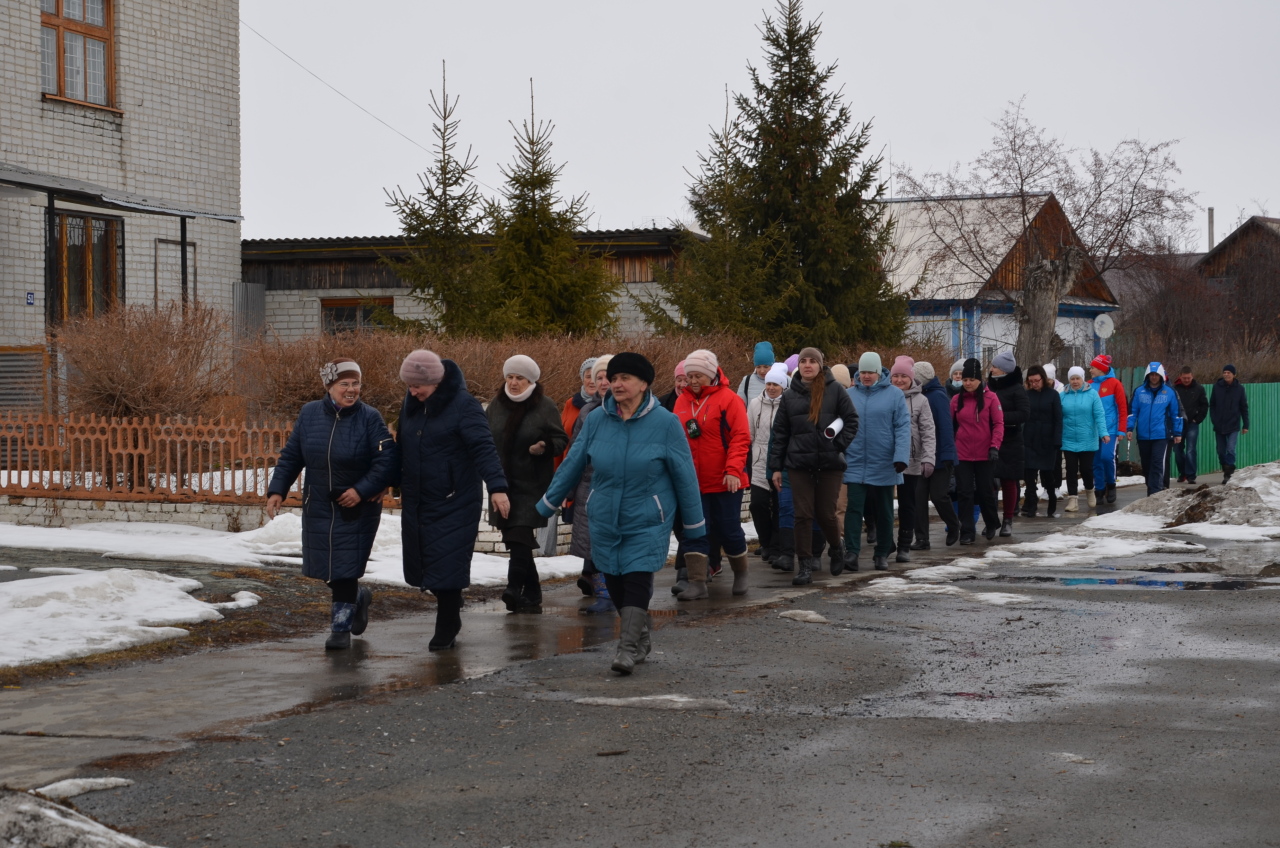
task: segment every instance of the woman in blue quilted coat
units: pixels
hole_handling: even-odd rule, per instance
[[[394,482],[398,448],[378,411],[360,401],[361,375],[360,365],[349,359],[338,359],[324,365],[320,374],[326,390],[325,398],[304,404],[276,466],[268,489],[267,516],[274,518],[284,498],[305,467],[302,497],[303,575],[325,581],[332,591],[331,632],[325,644],[326,650],[350,648],[351,634],[361,635],[367,626],[372,592],[357,583],[364,573],[380,522],[382,493]]]

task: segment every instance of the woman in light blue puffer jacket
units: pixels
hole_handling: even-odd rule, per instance
[[[1065,460],[1068,501],[1064,511],[1078,512],[1077,477],[1083,477],[1089,507],[1095,506],[1093,462],[1095,453],[1100,445],[1110,442],[1102,401],[1093,384],[1085,380],[1084,370],[1078,366],[1069,369],[1067,387],[1061,397],[1063,413],[1062,448]]]

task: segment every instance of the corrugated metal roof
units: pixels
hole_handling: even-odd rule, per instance
[[[1012,249],[1024,230],[1021,195],[988,195],[923,199],[897,199],[886,202],[886,216],[894,222],[893,243],[885,263],[889,278],[896,291],[903,294],[911,293],[917,299],[971,299],[982,289],[1002,260]],[[966,254],[985,257],[991,266],[985,268],[957,260],[934,233],[943,226],[958,233],[967,243]],[[1046,193],[1025,196],[1029,203],[1025,220],[1032,220],[1050,196]],[[939,215],[950,216],[944,225],[936,219]]]
[[[166,200],[110,189],[88,182],[37,171],[18,165],[0,162],[0,185],[9,185],[51,194],[56,197],[105,208],[187,218],[208,218],[230,222],[238,222],[244,219],[240,216],[187,208]]]

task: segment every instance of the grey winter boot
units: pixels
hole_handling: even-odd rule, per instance
[[[677,581],[671,588],[672,595],[678,595],[685,591],[689,588],[687,568],[681,567],[676,569]]]
[[[643,627],[637,643],[637,648],[635,662],[638,664],[644,662],[651,650],[651,620],[647,611],[644,611]]]
[[[645,610],[631,605],[620,609],[621,631],[617,652],[611,666],[612,670],[623,675],[631,674],[637,661],[639,650],[639,644],[647,618]]]
[[[748,568],[747,555],[745,552],[739,555],[728,557],[730,566],[734,577],[732,588],[732,595],[744,595],[747,591],[747,578]]]
[[[676,595],[678,601],[688,601],[708,598],[707,582],[708,555],[700,553],[685,553],[686,569],[688,577],[688,588]]]
[[[331,633],[325,644],[325,650],[340,650],[350,648],[352,624],[357,604],[334,602],[331,606]]]
[[[369,588],[361,586],[359,589],[350,632],[354,635],[361,635],[366,630],[369,619],[369,611],[372,599],[372,593]]]

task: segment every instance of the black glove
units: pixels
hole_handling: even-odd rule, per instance
[[[999,450],[996,448],[991,448],[989,451],[989,460],[993,462],[999,460]]]
[[[895,472],[901,474],[907,469],[908,465],[906,463],[898,462],[894,463]]]

